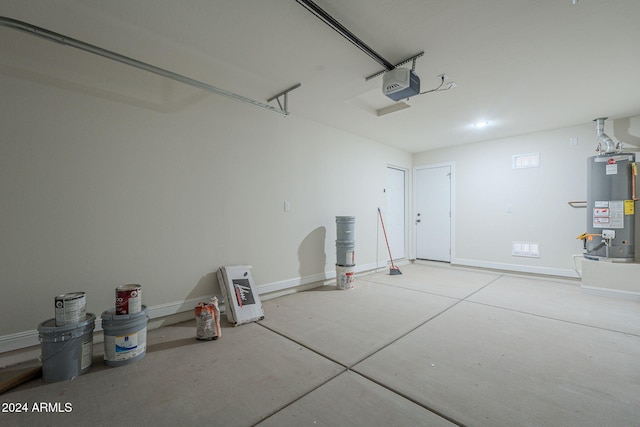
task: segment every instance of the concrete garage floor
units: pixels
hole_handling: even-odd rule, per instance
[[[0,413],[0,426],[80,425],[105,426],[155,425],[160,426],[444,426],[640,426],[640,303],[581,294],[579,286],[572,282],[454,268],[444,265],[414,264],[400,267],[404,275],[389,276],[387,271],[357,278],[355,289],[340,291],[330,286],[264,301],[265,321],[234,327],[226,325],[218,341],[204,342],[195,341],[195,324],[191,321],[150,331],[147,357],[133,364],[110,369],[102,364],[102,344],[98,344],[91,371],[71,381],[47,384],[34,380],[0,396],[1,402],[58,402],[71,404],[71,413]]]

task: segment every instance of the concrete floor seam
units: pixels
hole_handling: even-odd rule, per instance
[[[33,413],[0,416],[6,425],[106,425],[123,406],[137,409],[127,413],[126,425],[231,425],[254,426],[345,425],[366,427],[375,425],[502,426],[560,425],[580,427],[594,425],[636,425],[640,417],[638,404],[640,331],[638,304],[601,297],[583,297],[578,287],[515,280],[506,275],[441,274],[430,269],[402,266],[403,276],[376,275],[370,279],[384,281],[386,286],[359,278],[353,291],[336,291],[333,285],[264,301],[265,319],[237,328],[224,321],[223,341],[203,343],[194,339],[195,318],[147,332],[147,357],[138,363],[116,369],[105,367],[101,359],[102,332],[94,335],[92,371],[67,383],[43,384],[35,380],[7,393],[5,401],[45,402],[54,399],[73,404],[73,411],[63,416]],[[95,390],[101,390],[99,402],[95,398]],[[35,355],[35,348],[24,353]],[[457,297],[442,297],[439,292]]]
[[[288,340],[316,354],[344,368],[349,370],[349,367],[343,363],[336,360],[335,359],[324,354],[319,351],[312,348],[290,337],[259,322],[255,322],[260,326]]]
[[[393,339],[387,343],[348,366],[329,357],[315,350],[310,348],[303,344],[298,342],[287,336],[266,326],[261,324],[265,328],[312,351],[321,356],[333,362],[350,369],[360,363],[388,347],[426,324],[432,320],[438,317],[481,290],[492,284],[502,276],[499,276],[472,293],[462,299],[447,297],[456,301],[451,305],[420,323],[406,332]],[[392,285],[386,285],[388,286],[395,287]]]
[[[431,291],[421,290],[399,285],[395,285],[376,281],[372,280],[363,279],[360,281],[364,281],[373,284],[389,287],[391,288],[412,291],[424,294],[427,294],[451,299],[460,300],[460,298],[446,295],[439,294]]]
[[[253,425],[252,427],[256,426],[302,399],[316,390],[332,381],[347,372],[352,372],[372,382],[397,395],[458,426],[465,427],[465,425],[447,415],[427,406],[416,400],[408,396],[353,369],[357,365],[415,330],[459,303],[462,301],[457,301],[456,303],[439,313],[433,316],[414,328],[374,351],[349,366],[335,360],[310,347],[295,340],[258,322],[256,323],[264,328],[304,348],[341,366],[344,370],[333,376],[287,404],[269,414],[259,422]]]
[[[503,275],[499,275],[499,276],[495,278],[475,291],[464,297],[462,300],[465,301],[472,296],[488,287],[489,286],[499,280],[503,277]]]
[[[596,326],[558,318],[530,312],[514,309],[482,302],[474,301],[464,301],[466,302],[479,305],[500,309],[508,311],[532,316],[574,325],[610,332],[633,336],[640,338],[640,334]]]
[[[458,300],[448,307],[432,316],[423,322],[412,328],[408,331],[400,335],[374,351],[349,366],[351,368],[362,362],[381,351],[405,337],[439,316],[459,304],[463,300]]]
[[[267,416],[258,423],[254,424],[253,427],[282,411],[324,385],[328,383],[346,372],[353,372],[395,394],[456,425],[465,427],[465,425],[447,415],[442,413],[419,402],[412,398],[370,378],[357,371],[354,371],[352,368],[396,342],[452,308],[464,300],[453,299],[456,301],[450,306],[438,313],[432,316],[423,322],[392,340],[381,347],[368,354],[363,358],[348,366],[290,337],[259,322],[255,322],[262,327],[308,350],[337,364],[345,369],[300,396]]]
[[[272,412],[268,414],[264,417],[258,422],[252,425],[251,427],[256,427],[256,426],[274,416],[315,391],[342,375],[350,370],[346,368],[335,375],[322,382],[308,391],[304,393],[285,405]]]
[[[348,370],[354,373],[401,397],[413,403],[438,416],[460,427],[466,427],[466,425],[442,412],[430,407],[425,404],[420,402],[413,398],[383,383],[356,370],[350,369]]]
[[[483,287],[472,293],[463,299],[459,299],[452,304],[441,311],[430,317],[416,326],[387,343],[381,347],[362,358],[346,368],[350,369],[353,367],[367,359],[381,351],[393,344],[425,325],[429,322],[443,314],[459,304],[464,301],[469,297],[476,293],[485,288],[499,279],[499,277],[484,285]]]
[[[465,300],[470,297],[479,292],[503,277],[505,277],[502,274],[484,285],[478,289],[474,291],[462,298],[454,297],[430,291],[416,289],[400,285],[395,285],[391,284],[368,279],[361,279],[367,282],[389,287],[418,292],[447,298],[456,299],[461,301]]]
[[[606,331],[640,337],[640,334],[612,329],[599,327],[587,324],[539,314],[530,312],[513,309],[491,304],[474,301],[468,299],[503,277],[520,277],[522,276],[514,275],[502,274],[480,288],[461,299],[432,292],[418,290],[411,288],[379,282],[372,280],[364,280],[381,285],[424,293],[444,297],[456,299],[460,302],[464,301],[472,303],[510,311],[525,314],[576,325],[583,326]],[[568,284],[562,281],[557,280],[556,283]],[[456,303],[449,308],[451,308],[458,304]]]
[[[430,317],[424,321],[380,347],[350,365],[346,365],[341,362],[290,337],[283,333],[269,327],[259,322],[256,322],[258,325],[310,351],[347,369],[349,369],[354,366],[372,356],[411,333],[458,304],[463,300],[457,300],[450,306]]]

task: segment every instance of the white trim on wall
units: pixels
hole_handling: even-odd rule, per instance
[[[465,259],[458,259],[452,258],[451,264],[456,265],[482,268],[525,273],[529,273],[543,275],[548,275],[572,278],[579,278],[579,276],[575,270],[545,267],[531,266],[506,263],[493,262]]]
[[[600,297],[615,298],[623,299],[633,301],[640,302],[640,292],[627,291],[614,289],[589,286],[582,285],[581,288],[583,293]]]
[[[336,279],[336,270],[326,272],[256,286],[259,295],[265,296],[269,299],[268,294],[288,291],[295,292],[309,289],[320,286],[327,280]],[[208,300],[215,295],[211,294],[176,302],[147,307],[147,314],[150,320],[157,319],[178,314],[191,312],[198,302]],[[0,336],[0,354],[11,351],[39,345],[38,331],[34,329],[8,335]],[[372,263],[355,266],[355,273],[364,273],[388,266],[386,262]],[[96,318],[94,333],[102,330],[100,317]],[[224,303],[220,303],[220,309],[224,313]]]
[[[403,257],[394,257],[394,260],[409,259],[410,251],[410,233],[411,209],[409,201],[411,196],[410,190],[410,182],[411,178],[410,171],[408,168],[403,167],[392,164],[387,164],[387,174],[389,169],[394,169],[403,172],[404,177],[403,192],[404,190],[403,198],[404,204],[403,208],[404,214],[404,231],[403,229],[404,237]],[[389,215],[388,211],[389,207],[387,205],[385,214]],[[395,251],[391,253],[395,256]],[[385,188],[388,183],[387,181]]]
[[[149,307],[147,307],[147,314],[150,319],[155,319],[186,312],[192,311],[196,304],[201,301],[206,301],[215,296],[212,294],[186,300]],[[32,346],[39,344],[38,331],[34,329],[4,336],[0,336],[0,353],[15,350]],[[102,330],[100,317],[96,315],[94,333]]]

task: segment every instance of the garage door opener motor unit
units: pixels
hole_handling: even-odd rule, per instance
[[[392,100],[397,101],[417,95],[420,93],[420,78],[411,70],[407,68],[396,68],[387,72],[383,76],[383,93]]]

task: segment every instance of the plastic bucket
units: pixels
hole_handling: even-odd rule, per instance
[[[355,225],[355,216],[336,216],[336,223],[337,237],[336,237],[338,241],[355,241],[355,231],[354,233]]]
[[[145,305],[140,312],[123,315],[115,315],[115,309],[110,309],[103,312],[101,316],[104,333],[104,363],[108,366],[119,366],[129,364],[141,359],[146,355],[146,339],[148,318]]]
[[[355,241],[346,241],[336,240],[336,264],[340,266],[351,266],[355,265]]]
[[[354,287],[355,277],[355,270],[353,266],[348,266],[348,267],[336,265],[336,287],[341,290],[350,289]]]
[[[45,382],[52,382],[69,380],[87,372],[91,367],[93,355],[93,331],[96,318],[94,314],[86,313],[84,321],[73,324],[61,326],[55,326],[55,317],[40,323],[37,329],[39,333],[39,339],[41,343],[42,377]]]

